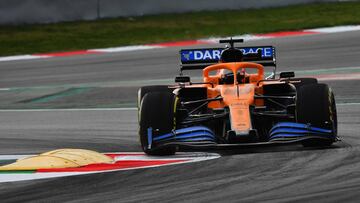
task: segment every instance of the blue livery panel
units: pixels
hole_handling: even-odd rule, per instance
[[[221,54],[224,50],[224,48],[211,48],[209,49],[191,49],[181,50],[180,52],[181,58],[181,62],[185,64],[196,63],[218,62],[220,59]],[[263,47],[245,47],[237,48],[242,51],[244,56],[251,54],[257,54],[259,50],[260,52],[261,50],[261,59],[264,60],[268,59],[266,60],[272,59],[275,57],[274,48],[271,46],[267,46]]]

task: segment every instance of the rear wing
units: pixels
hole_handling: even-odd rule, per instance
[[[220,58],[221,54],[226,48],[201,48],[199,49],[186,49],[180,50],[181,62],[181,67],[180,71],[189,70],[202,69],[210,65],[214,64],[219,63]],[[243,61],[254,62],[260,64],[264,66],[272,66],[276,67],[276,58],[275,47],[271,46],[261,46],[257,47],[236,47],[236,49],[240,49],[243,53]],[[274,70],[275,72],[275,67]]]

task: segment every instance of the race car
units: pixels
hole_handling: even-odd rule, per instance
[[[234,43],[242,43],[243,39],[226,39],[218,42],[229,44],[224,48],[186,49],[180,51],[181,61],[180,74],[175,79],[175,85],[162,85],[141,87],[138,92],[139,137],[143,151],[149,155],[171,155],[180,149],[204,149],[252,146],[258,146],[288,144],[301,144],[306,147],[318,147],[329,146],[338,141],[337,132],[337,115],[334,94],[328,85],[319,83],[316,78],[296,78],[294,72],[286,72],[276,73],[276,55],[274,46],[248,47],[235,47]],[[202,70],[202,81],[192,82],[189,76],[184,76],[184,71]],[[265,71],[269,66],[271,71]]]

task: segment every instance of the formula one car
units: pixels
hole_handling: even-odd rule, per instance
[[[306,147],[329,146],[337,140],[337,116],[334,95],[331,89],[325,84],[319,84],[316,78],[295,78],[294,72],[286,72],[276,73],[276,61],[275,48],[271,46],[253,47],[235,47],[234,43],[243,42],[242,39],[219,40],[230,45],[226,48],[194,49],[180,50],[181,60],[180,75],[175,78],[176,85],[145,86],[138,90],[139,135],[142,148],[145,153],[151,155],[171,155],[183,147],[194,149],[273,145],[281,144],[300,143]],[[185,70],[195,70],[202,69],[203,81],[197,82],[192,82],[189,76],[182,75]],[[272,70],[266,78],[264,67],[271,66]]]

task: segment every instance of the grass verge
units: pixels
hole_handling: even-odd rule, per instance
[[[296,30],[310,28],[342,25],[351,24],[360,24],[360,2],[344,2],[340,3],[314,4],[274,8],[241,10],[187,13],[183,14],[170,14],[139,17],[109,19],[105,19],[94,21],[85,21],[40,25],[0,26],[0,56],[60,51],[66,51],[140,44],[153,43],[168,41],[194,39],[212,36],[226,36],[243,34],[248,33],[264,33],[285,30]]]

